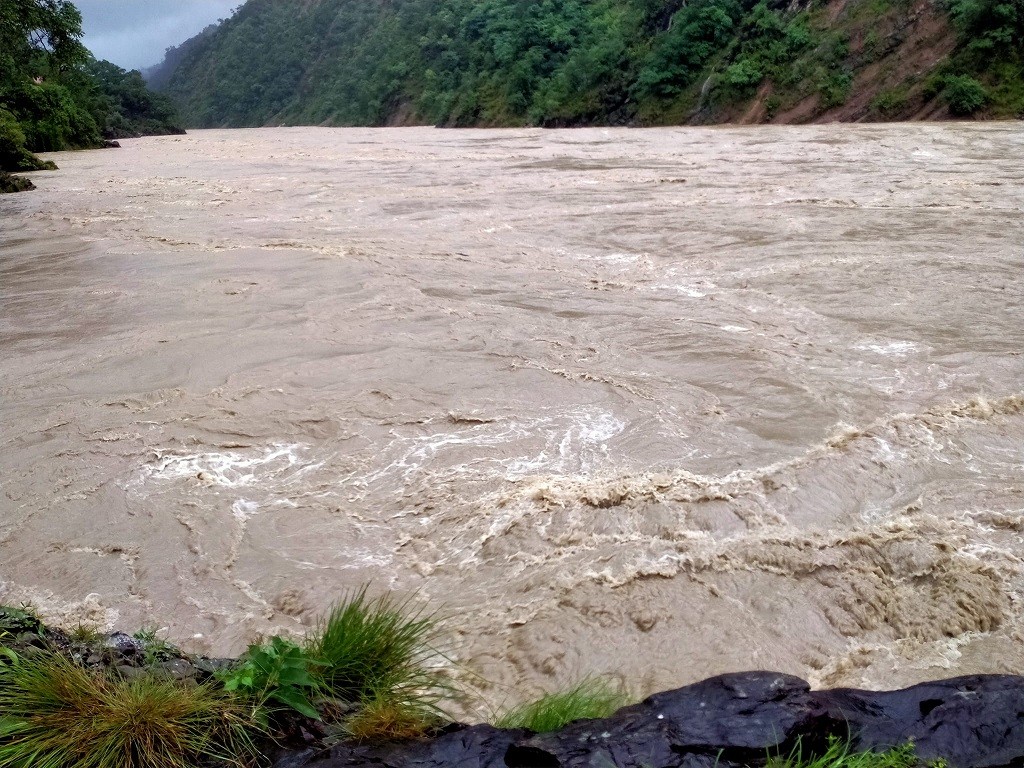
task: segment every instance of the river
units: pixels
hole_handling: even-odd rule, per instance
[[[51,154],[61,171],[33,175],[39,191],[0,198],[0,602],[27,601],[66,624],[160,628],[192,650],[224,655],[269,630],[301,631],[346,590],[368,582],[449,616],[446,648],[485,701],[552,689],[589,674],[618,674],[639,695],[728,671],[762,668],[801,674],[816,684],[889,688],[929,678],[1024,669],[1024,250],[1024,130],[1019,122],[636,130],[263,129],[124,141],[122,150]]]

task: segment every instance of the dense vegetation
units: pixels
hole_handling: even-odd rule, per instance
[[[180,106],[188,124],[200,126],[250,126],[272,124],[392,124],[491,125],[666,124],[744,119],[800,121],[826,114],[843,119],[960,115],[1016,116],[1024,112],[1022,36],[1024,0],[311,0],[298,5],[265,0],[249,0],[233,16],[172,51],[152,76]],[[915,51],[928,54],[914,62]]]
[[[148,90],[138,72],[127,72],[108,62],[96,61],[80,42],[82,18],[70,0],[0,0],[0,171],[37,170],[53,166],[34,157],[34,152],[98,147],[105,138],[180,132],[175,113],[168,99]]]

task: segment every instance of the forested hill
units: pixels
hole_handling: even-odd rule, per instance
[[[920,118],[958,116],[1009,117],[1024,114],[1024,0],[509,0],[249,0],[233,16],[170,52],[167,64],[153,75],[180,108],[187,124],[198,127],[297,124],[364,125],[428,123],[453,126],[508,125],[656,124]]]

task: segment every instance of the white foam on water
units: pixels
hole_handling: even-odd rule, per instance
[[[608,442],[626,429],[626,423],[611,413],[583,408],[557,414],[468,425],[426,435],[396,435],[383,454],[391,460],[369,473],[344,479],[344,483],[363,488],[378,484],[400,485],[422,472],[434,472],[451,475],[482,474],[490,473],[504,478],[515,479],[540,473],[588,472],[608,455]]]
[[[692,279],[680,274],[680,270],[676,268],[671,268],[665,271],[666,282],[661,282],[652,286],[655,291],[669,291],[677,293],[693,298],[703,298],[719,287],[714,282],[704,279]]]
[[[572,255],[579,259],[587,261],[593,261],[612,266],[618,267],[622,272],[631,269],[640,264],[644,260],[648,258],[648,253],[633,253],[617,252],[590,254],[568,254],[565,250],[559,249],[558,253],[565,255]]]
[[[244,499],[237,499],[232,506],[232,512],[236,519],[244,523],[258,512],[260,504]]]
[[[256,513],[262,502],[296,507],[285,489],[301,484],[307,474],[323,467],[324,461],[313,461],[302,455],[309,451],[309,446],[301,443],[285,444],[281,443],[245,451],[219,451],[189,454],[157,452],[152,460],[142,466],[123,487],[139,497],[166,485],[189,482],[202,488],[225,489],[249,489],[250,493],[266,492],[273,495],[259,502],[240,497],[232,506],[232,514],[243,523]]]
[[[886,343],[876,343],[868,341],[859,342],[853,346],[854,349],[873,352],[880,355],[892,357],[904,358],[919,350],[919,345],[913,342],[898,340],[894,340]]]

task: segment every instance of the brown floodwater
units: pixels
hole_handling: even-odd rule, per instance
[[[448,614],[449,652],[490,703],[601,673],[621,675],[638,695],[731,670],[767,668],[805,675],[816,685],[888,687],[959,673],[1022,671],[1024,642],[1024,131],[1020,123],[629,130],[264,129],[125,141],[123,150],[54,154],[61,171],[33,175],[39,191],[0,198],[0,601],[30,600],[48,616],[118,628],[161,627],[192,650],[225,654],[274,629],[301,631],[346,590],[368,581]]]

